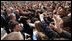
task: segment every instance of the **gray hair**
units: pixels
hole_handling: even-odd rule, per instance
[[[2,39],[4,40],[24,40],[21,34],[22,33],[17,32],[13,32],[7,35],[7,36]]]

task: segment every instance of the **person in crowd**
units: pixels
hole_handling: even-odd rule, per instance
[[[35,21],[35,28],[37,31],[37,40],[48,40],[48,38],[45,34],[41,26],[40,21]]]
[[[17,32],[21,33],[22,36],[24,40],[28,40],[28,38],[30,38],[31,41],[31,38],[30,37],[27,36],[31,36],[30,35],[26,33],[21,31],[21,27],[20,23],[16,22],[12,22],[14,23],[11,23],[11,25],[13,32]],[[27,38],[26,39],[26,37],[27,37]]]
[[[13,32],[9,34],[2,39],[3,40],[24,40],[21,34],[22,33],[17,32]]]
[[[15,13],[16,17],[16,21],[19,21],[20,15],[19,10],[16,10]]]
[[[5,29],[7,33],[7,34],[11,34],[7,36],[7,37],[11,35],[11,38],[12,36],[12,34],[14,34],[14,37],[17,33],[22,35],[17,36],[17,39],[16,38],[14,39],[12,38],[12,39],[8,38],[4,38],[7,40],[7,39],[10,40],[8,39],[12,40],[18,40],[18,39],[21,40],[55,40],[59,38],[62,39],[66,38],[67,39],[71,39],[71,1],[14,1],[16,2],[12,1],[1,1],[1,27]],[[19,39],[18,37],[21,36],[23,37],[23,39],[21,38]],[[13,33],[11,32],[15,32]]]
[[[30,19],[24,16],[24,18],[23,16],[20,20],[20,23],[23,23],[24,27],[23,31],[26,33],[27,33],[31,35],[31,40],[33,35],[33,30],[31,26],[29,25],[30,21],[29,22]]]
[[[71,19],[70,19],[71,17],[68,17],[67,19],[65,19],[64,20],[63,19],[59,22],[59,26],[58,25],[55,25],[56,26],[52,25],[53,28],[55,29],[61,36],[65,38],[71,39],[71,33],[69,31],[71,31],[70,28],[71,27],[71,23],[68,22],[71,22]],[[55,20],[53,20],[57,22],[58,19],[57,18],[56,16],[54,16]],[[67,20],[70,20],[70,21],[67,21]],[[67,23],[69,23],[67,26]],[[65,30],[64,28],[66,28]],[[67,29],[69,29],[67,30]],[[51,25],[50,25],[51,26]]]
[[[11,23],[15,22],[16,21],[16,17],[14,15],[10,15],[9,19],[10,17],[10,19],[8,23],[8,27],[11,31],[12,33]]]

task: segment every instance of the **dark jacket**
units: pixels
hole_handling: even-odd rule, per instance
[[[71,39],[71,33],[70,33],[66,31],[64,29],[60,35],[65,38]]]
[[[42,27],[46,35],[51,39],[56,38],[60,38],[61,37],[71,39],[71,33],[68,32],[63,30],[61,34],[59,34],[51,29],[48,25],[48,24],[44,22],[46,21],[43,21],[42,22],[41,21]]]
[[[52,21],[53,23],[53,19],[49,17],[45,18],[44,17],[44,21],[49,25]]]
[[[6,20],[4,16],[1,16],[1,27],[5,27],[6,23]]]
[[[56,32],[51,29],[45,21],[42,21],[41,24],[44,31],[47,36],[51,39],[55,38],[56,37],[60,37],[60,35]]]

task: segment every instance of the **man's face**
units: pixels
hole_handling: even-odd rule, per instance
[[[20,31],[21,29],[21,27],[19,23],[18,25],[16,25],[15,29],[16,31]]]
[[[61,15],[62,15],[63,10],[60,6],[57,11],[58,14]]]
[[[11,19],[15,21],[16,20],[16,16],[15,16]]]
[[[16,14],[19,14],[19,10],[18,11],[17,9]]]
[[[7,14],[10,14],[11,12],[11,10],[9,8],[7,11]]]

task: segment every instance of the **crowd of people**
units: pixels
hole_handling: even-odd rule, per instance
[[[71,1],[25,1],[27,2],[23,1],[22,2],[18,1],[20,2],[14,1],[16,2],[10,1],[12,2],[8,1],[5,1],[7,2],[1,2],[1,28],[4,28],[7,33],[7,36],[2,39],[3,40],[71,40]]]

